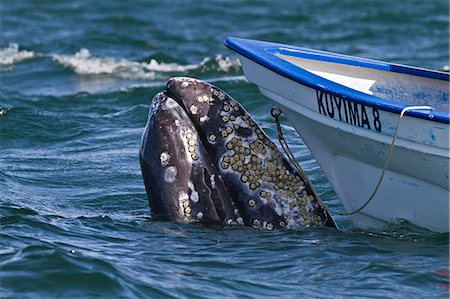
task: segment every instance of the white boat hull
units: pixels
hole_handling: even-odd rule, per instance
[[[351,212],[365,204],[374,190],[382,172],[392,140],[399,115],[383,110],[357,104],[352,105],[346,98],[333,98],[326,94],[282,76],[239,54],[243,70],[249,81],[258,85],[261,92],[278,105],[304,141],[315,157],[334,189],[346,211]],[[373,200],[361,211],[350,217],[356,226],[364,228],[380,228],[388,222],[397,219],[404,219],[416,225],[438,232],[449,232],[449,125],[412,117],[405,116],[401,121],[391,160],[380,186]],[[357,111],[356,115],[350,113]]]

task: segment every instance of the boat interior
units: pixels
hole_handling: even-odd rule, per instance
[[[369,68],[319,60],[308,59],[282,54],[275,54],[280,58],[318,76],[345,86],[352,89],[384,99],[411,105],[427,105],[433,107],[435,110],[449,113],[449,82],[444,80],[435,79],[412,75]]]

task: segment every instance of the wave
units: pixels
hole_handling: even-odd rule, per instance
[[[33,51],[20,50],[18,44],[14,43],[10,43],[8,47],[0,49],[0,65],[11,65],[18,62],[32,58],[36,55]]]
[[[71,55],[63,54],[58,54],[38,53],[31,51],[21,50],[19,44],[11,42],[7,48],[0,48],[0,65],[11,65],[36,57],[47,59],[49,58],[58,64],[64,67],[72,70],[76,73],[82,75],[108,75],[122,79],[141,80],[168,79],[168,73],[182,73],[187,76],[190,72],[197,73],[201,73],[216,72],[227,73],[231,71],[240,72],[240,64],[238,59],[218,54],[212,57],[205,57],[199,63],[193,64],[180,64],[173,62],[160,62],[155,59],[150,59],[150,61],[136,61],[119,58],[95,56],[91,54],[90,50],[86,48],[82,48],[77,52]]]
[[[238,60],[223,56],[219,54],[213,58],[205,57],[200,63],[183,65],[175,63],[165,63],[152,59],[148,62],[131,61],[123,58],[117,59],[110,57],[93,57],[88,49],[82,48],[73,55],[60,55],[56,54],[52,55],[52,59],[61,65],[68,68],[73,69],[76,73],[84,75],[101,75],[99,74],[112,75],[124,79],[151,80],[159,78],[165,78],[168,76],[160,73],[165,73],[186,72],[198,70],[202,72],[213,70],[223,72],[227,72],[233,69],[239,70],[240,65]]]
[[[56,54],[52,56],[53,60],[65,67],[73,69],[76,73],[86,75],[112,74],[127,79],[155,79],[155,72],[149,71],[142,63],[131,61],[124,59],[117,60],[113,58],[92,57],[88,49],[83,48],[73,55],[60,55]]]

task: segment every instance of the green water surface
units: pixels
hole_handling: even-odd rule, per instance
[[[263,231],[255,229],[210,229],[173,222],[161,222],[151,218],[139,165],[138,150],[151,99],[171,76],[192,76],[212,82],[239,100],[271,137],[275,138],[275,127],[269,113],[271,105],[244,77],[235,54],[223,46],[225,37],[234,36],[272,41],[441,70],[449,64],[449,1],[333,0],[303,1],[50,1],[2,1],[0,5],[0,270],[0,298],[11,298],[377,298],[449,298],[449,234],[436,234],[401,221],[389,224],[382,230],[358,230],[345,217],[335,218],[342,230],[324,228],[293,231]],[[342,211],[339,201],[313,157],[289,124],[284,123],[285,134],[296,156],[330,210]]]

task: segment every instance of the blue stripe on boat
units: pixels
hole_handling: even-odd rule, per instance
[[[362,67],[434,79],[446,81],[450,81],[450,77],[448,73],[441,72],[406,66],[379,61],[316,50],[275,43],[252,40],[239,38],[230,37],[225,40],[225,45],[232,50],[281,75],[304,85],[336,95],[358,103],[398,114],[406,107],[411,105],[405,103],[401,103],[385,99],[364,93],[331,81],[311,73],[295,65],[276,56],[275,54],[283,54],[313,60],[317,60]],[[437,122],[450,124],[449,112],[435,111],[412,110],[406,113],[413,117],[431,120]]]

